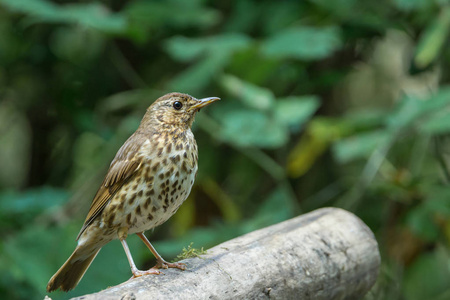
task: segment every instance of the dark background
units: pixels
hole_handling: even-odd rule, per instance
[[[138,125],[147,107],[159,96],[174,91],[189,93],[198,98],[216,96],[223,99],[200,112],[193,128],[199,145],[199,175],[189,198],[170,221],[147,235],[164,257],[172,259],[192,242],[195,248],[207,248],[234,237],[324,206],[342,207],[356,213],[376,234],[383,258],[378,282],[364,299],[450,299],[450,192],[449,185],[450,132],[449,43],[450,9],[448,0],[418,0],[202,1],[88,1],[0,0],[0,295],[5,299],[42,299],[49,279],[68,257],[76,245],[75,238],[83,222],[93,196],[117,150]],[[55,293],[50,296],[56,299],[98,291],[126,280],[132,275],[119,241],[113,241],[102,250],[77,288],[69,294]],[[140,268],[151,267],[155,260],[136,236],[127,239]]]

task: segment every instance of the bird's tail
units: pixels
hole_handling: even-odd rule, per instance
[[[54,291],[60,288],[61,290],[66,292],[76,287],[79,282],[100,250],[101,249],[90,250],[87,255],[85,254],[87,249],[83,246],[78,246],[72,254],[59,270],[55,273],[49,281],[47,287],[47,291],[50,292]]]

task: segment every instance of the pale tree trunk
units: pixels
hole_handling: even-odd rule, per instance
[[[186,271],[175,269],[162,270],[165,275],[150,275],[131,280],[97,293],[75,298],[80,300],[117,299],[273,299],[362,299],[376,281],[380,263],[380,257],[377,243],[372,232],[361,220],[351,213],[338,208],[324,208],[245,235],[223,243],[208,250],[206,254],[199,257],[183,260],[187,267]]]

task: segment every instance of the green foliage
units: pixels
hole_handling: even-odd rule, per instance
[[[425,253],[418,258],[407,271],[405,275],[405,295],[407,299],[415,300],[424,299],[447,299],[449,294],[448,287],[450,284],[450,273],[448,268],[442,268],[442,264],[447,264],[449,259],[448,254],[445,249],[440,248],[432,253]]]
[[[294,127],[298,130],[301,126],[305,124],[311,116],[315,113],[318,108],[320,104],[319,99],[315,96],[290,96],[285,98],[279,98],[274,108],[275,118],[286,125]]]
[[[61,23],[78,24],[111,33],[117,33],[123,31],[126,27],[126,20],[122,15],[112,13],[104,6],[98,3],[78,4],[73,4],[61,6],[42,0],[1,0],[0,2],[12,11],[23,13],[29,17],[27,21],[31,23],[38,22]]]
[[[379,281],[365,299],[449,299],[448,265],[450,236],[450,142],[449,32],[450,16],[448,1],[402,0],[388,1],[350,0],[270,1],[243,0],[227,1],[145,1],[79,2],[36,0],[0,0],[0,215],[0,250],[0,294],[7,299],[43,299],[47,281],[74,249],[76,237],[92,198],[118,148],[136,128],[145,110],[153,100],[167,92],[177,91],[190,93],[197,97],[219,96],[223,100],[200,112],[194,125],[200,153],[199,175],[190,197],[173,218],[149,235],[156,248],[168,260],[192,242],[205,249],[237,236],[323,206],[337,206],[351,210],[363,219],[376,234],[383,258]],[[126,280],[130,276],[128,264],[118,241],[105,246],[71,297],[99,290]],[[128,240],[136,261],[142,267],[150,267],[154,260],[138,238],[131,236]],[[52,299],[67,298],[63,293],[54,293]],[[184,253],[198,253],[190,245]]]
[[[421,38],[418,44],[415,56],[414,62],[418,68],[423,68],[427,67],[438,58],[439,53],[442,51],[442,48],[447,40],[449,35],[450,21],[450,8],[446,7],[435,21],[436,22],[431,23]]]
[[[30,189],[22,193],[15,191],[6,191],[0,194],[0,222],[1,226],[0,231],[4,234],[24,227],[28,220],[33,219],[44,211],[51,211],[62,205],[67,201],[68,197],[67,191],[60,189],[56,189],[45,186],[37,189]]]
[[[290,28],[277,33],[274,37],[268,39],[262,46],[262,52],[265,56],[279,58],[291,58],[307,60],[316,60],[325,58],[340,48],[341,44],[340,34],[338,29],[333,27],[318,28],[306,27]]]
[[[187,248],[184,247],[179,255],[177,255],[176,260],[177,261],[189,258],[198,257],[207,253],[207,251],[203,249],[203,246],[201,249],[197,249],[192,247],[193,243],[192,241],[188,246]]]

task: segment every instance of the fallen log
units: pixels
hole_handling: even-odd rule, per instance
[[[362,299],[376,281],[380,263],[380,257],[377,243],[372,232],[361,220],[351,213],[338,208],[323,208],[269,227],[261,229],[223,243],[208,250],[207,254],[183,260],[187,267],[186,272],[175,269],[162,270],[165,275],[150,275],[130,280],[97,293],[75,298],[79,300],[116,299],[290,299]]]

